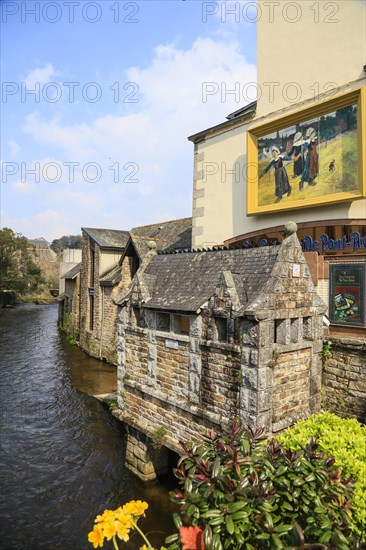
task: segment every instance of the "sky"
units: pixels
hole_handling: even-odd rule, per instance
[[[193,145],[186,137],[224,121],[227,115],[256,99],[245,94],[229,92],[243,90],[243,83],[256,82],[256,14],[254,1],[147,0],[141,1],[104,0],[95,1],[79,0],[33,1],[1,0],[1,113],[1,227],[8,227],[30,238],[43,237],[50,241],[63,235],[80,234],[80,227],[99,227],[128,230],[133,227],[192,215]]]

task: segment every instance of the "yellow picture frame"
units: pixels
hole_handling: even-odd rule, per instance
[[[366,197],[366,86],[324,101],[261,125],[255,126],[249,129],[247,143],[247,215],[255,215],[311,207],[340,202],[351,201]],[[352,124],[345,121],[345,129],[337,130],[343,118],[353,117]],[[317,168],[309,178],[309,165],[311,161]],[[302,169],[294,166],[302,161]],[[293,147],[301,143],[301,147]]]

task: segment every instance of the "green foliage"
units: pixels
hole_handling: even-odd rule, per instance
[[[154,431],[151,436],[152,443],[153,449],[157,449],[161,448],[163,440],[165,436],[167,431],[165,427],[161,426]]]
[[[322,351],[322,362],[323,366],[326,366],[328,363],[329,359],[331,355],[331,342],[329,341],[324,341]]]
[[[31,292],[35,291],[41,285],[45,283],[45,281],[41,274],[40,268],[34,263],[29,253],[29,244],[26,238],[8,228],[3,228],[0,232],[0,288],[14,290],[20,293]]]
[[[80,338],[80,330],[78,326],[75,330],[70,332],[67,337],[67,341],[72,345],[78,345]]]
[[[78,326],[75,330],[71,330],[72,322],[72,316],[70,312],[66,315],[66,320],[64,324],[59,327],[61,331],[65,332],[67,335],[66,340],[72,345],[78,345],[80,338],[80,329]]]
[[[110,400],[108,401],[107,402],[108,407],[111,412],[119,407],[118,406],[117,400]]]
[[[60,254],[63,250],[67,248],[74,249],[81,249],[82,245],[82,237],[79,235],[70,235],[66,236],[63,236],[60,238],[52,241],[51,248],[55,253]]]
[[[273,439],[264,445],[260,441],[263,430],[258,429],[254,432],[242,431],[236,422],[230,435],[218,435],[212,432],[210,440],[189,447],[183,444],[184,454],[174,472],[183,488],[172,494],[173,501],[181,505],[181,520],[184,524],[197,525],[203,530],[206,550],[239,549],[244,548],[248,550],[285,548],[318,542],[340,550],[350,548],[347,539],[350,533],[350,497],[352,493],[352,481],[341,481],[339,472],[334,465],[334,460],[318,453],[316,442],[312,438],[304,449],[294,452],[283,448]],[[172,550],[179,548],[178,535],[173,535],[167,540]]]
[[[294,427],[287,430],[276,439],[286,447],[294,451],[301,449],[312,435],[316,440],[320,451],[335,458],[335,463],[341,471],[344,478],[352,477],[356,480],[352,505],[352,530],[354,534],[360,536],[362,541],[366,541],[366,426],[362,426],[356,419],[343,419],[327,411],[323,411],[297,423]]]

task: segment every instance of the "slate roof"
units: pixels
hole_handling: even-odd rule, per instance
[[[102,248],[116,248],[123,249],[126,245],[129,238],[130,233],[128,231],[107,229],[91,228],[81,228]]]
[[[106,272],[103,275],[100,279],[100,284],[103,286],[112,286],[115,284],[119,283],[121,279],[121,267],[119,263],[117,263],[113,266]]]
[[[188,217],[169,221],[132,228],[131,232],[133,239],[137,246],[143,251],[143,256],[148,251],[147,242],[150,240],[154,240],[157,245],[157,250],[164,251],[179,249],[190,249],[192,244],[192,218]],[[147,238],[146,242],[143,241]]]
[[[73,279],[80,273],[82,264],[81,262],[75,266],[63,275],[61,278],[68,279]]]
[[[255,116],[256,112],[257,102],[255,101],[229,114],[226,118],[227,120],[221,123],[214,126],[201,131],[188,137],[188,140],[197,143],[201,141],[210,134],[218,130],[227,129],[234,124],[238,122],[244,122],[251,119]]]
[[[273,246],[259,249],[219,250],[215,251],[182,253],[154,256],[144,272],[143,277],[148,287],[151,297],[144,305],[148,308],[164,310],[197,311],[214,293],[219,281],[220,273],[229,270],[232,274],[241,305],[246,307],[255,300],[268,280],[276,260],[280,247]]]

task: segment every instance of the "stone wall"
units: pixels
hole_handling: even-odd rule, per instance
[[[101,295],[104,291],[104,300],[102,295],[101,298],[101,312],[103,309],[103,324],[101,318],[101,323],[100,330],[102,334],[100,352],[100,357],[108,362],[117,366],[117,306],[112,302],[111,294],[114,287],[106,286],[101,288]]]
[[[308,414],[309,410],[311,348],[307,348],[296,351],[288,352],[280,355],[276,361],[274,361],[273,372],[272,419],[273,424],[295,418],[298,419]]]
[[[331,345],[331,354],[329,360],[325,362],[323,370],[323,406],[341,417],[356,417],[361,423],[366,423],[366,338],[337,338],[333,337],[330,339]]]
[[[81,302],[80,309],[80,346],[91,356],[104,359],[112,364],[117,364],[117,307],[111,299],[112,287],[107,286],[103,287],[100,285],[99,278],[102,249],[84,232],[82,242],[82,258],[80,298]],[[90,325],[90,316],[91,300],[88,288],[94,288],[94,305],[93,328]],[[94,249],[94,270],[92,270],[92,249]],[[95,273],[92,281],[91,276],[92,271]]]
[[[69,332],[74,331],[79,327],[80,317],[80,275],[79,275],[73,279],[65,279],[65,293],[68,295],[67,306],[68,311],[64,311],[64,324],[67,318],[67,314],[70,313],[71,315],[71,324],[69,328]]]
[[[223,345],[215,347],[202,345],[202,368],[201,391],[201,404],[206,410],[219,415],[226,413],[232,420],[237,414],[238,410],[239,388],[241,380],[240,365],[240,352],[227,349]]]

